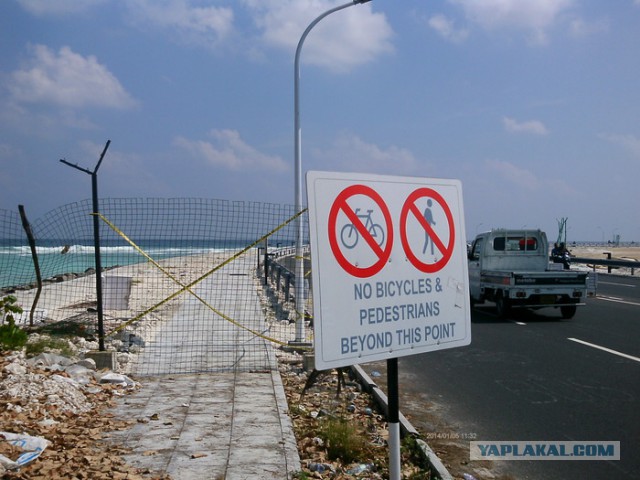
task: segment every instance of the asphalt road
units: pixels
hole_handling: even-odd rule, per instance
[[[468,449],[469,440],[492,441],[621,441],[621,461],[507,461],[491,462],[492,471],[520,479],[640,479],[640,278],[600,275],[598,297],[589,299],[572,320],[560,320],[559,311],[548,309],[525,313],[509,321],[498,321],[491,304],[477,307],[472,314],[472,344],[467,347],[399,358],[400,409],[428,439],[430,444],[456,441]]]

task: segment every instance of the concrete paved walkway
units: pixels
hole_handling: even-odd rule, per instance
[[[132,449],[132,453],[125,458],[132,464],[168,474],[175,480],[229,479],[287,479],[300,469],[300,462],[284,391],[271,345],[266,341],[230,324],[192,297],[187,298],[176,314],[156,335],[156,341],[149,345],[140,357],[136,370],[156,376],[135,377],[143,384],[139,391],[124,398],[115,411],[117,417],[137,419],[138,423],[131,429],[111,434],[111,439]],[[213,306],[224,305],[228,316],[257,331],[263,331],[264,321],[251,270],[253,262],[248,259],[235,263],[198,286],[197,292]],[[188,373],[205,370],[211,373]]]

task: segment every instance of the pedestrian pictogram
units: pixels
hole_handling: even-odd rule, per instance
[[[328,233],[331,249],[337,261],[344,270],[351,275],[360,278],[365,278],[375,275],[384,267],[391,253],[393,240],[393,231],[391,217],[388,207],[380,195],[370,187],[363,185],[352,185],[342,191],[336,198],[330,210],[328,221]]]
[[[402,246],[409,261],[419,270],[426,273],[434,273],[440,271],[451,259],[455,243],[455,229],[453,216],[450,207],[442,196],[436,191],[427,187],[423,187],[412,192],[407,198],[401,210],[399,227]],[[440,219],[436,220],[436,210],[439,214]],[[420,235],[412,234],[417,231]]]

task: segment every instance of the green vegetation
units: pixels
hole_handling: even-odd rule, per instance
[[[17,299],[14,295],[8,295],[0,299],[0,313],[2,316],[2,325],[6,321],[15,324],[14,314],[23,313],[23,309],[18,305],[16,305]]]
[[[409,463],[416,466],[416,470],[407,477],[407,480],[427,480],[431,478],[431,474],[430,467],[416,439],[413,435],[408,435],[402,440],[401,449],[402,463]]]
[[[8,295],[0,299],[0,315],[2,315],[2,324],[0,327],[0,349],[5,350],[15,350],[23,347],[27,341],[28,336],[27,333],[15,325],[15,319],[14,314],[22,313],[23,309],[18,305],[16,305],[17,298],[12,295]]]
[[[33,357],[45,352],[54,352],[67,357],[71,357],[75,354],[69,345],[68,341],[63,338],[59,338],[46,336],[42,336],[35,341],[26,344],[26,354],[28,358]]]
[[[340,459],[346,464],[356,461],[361,457],[366,448],[366,441],[360,432],[346,420],[341,418],[328,418],[322,426],[319,436],[324,440],[327,446],[327,454],[329,459],[334,460]]]
[[[82,320],[82,319],[73,318],[44,325],[39,327],[35,330],[37,333],[60,337],[72,337],[74,336],[88,338],[93,336],[94,327],[91,321]]]
[[[295,480],[310,480],[314,478],[309,474],[303,471],[297,471],[299,472],[294,472],[292,478]]]
[[[73,348],[69,345],[68,338],[84,333],[86,325],[69,322],[61,322],[41,328],[38,333],[44,334],[29,343],[29,333],[15,324],[15,315],[23,312],[22,308],[16,304],[17,298],[11,294],[0,299],[0,315],[2,321],[0,327],[0,350],[17,350],[26,346],[26,357],[32,357],[44,352],[53,352],[70,357],[74,355]]]

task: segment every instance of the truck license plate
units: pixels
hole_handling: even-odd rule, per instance
[[[554,304],[556,301],[556,296],[554,295],[542,295],[540,299],[540,303],[545,305]]]

